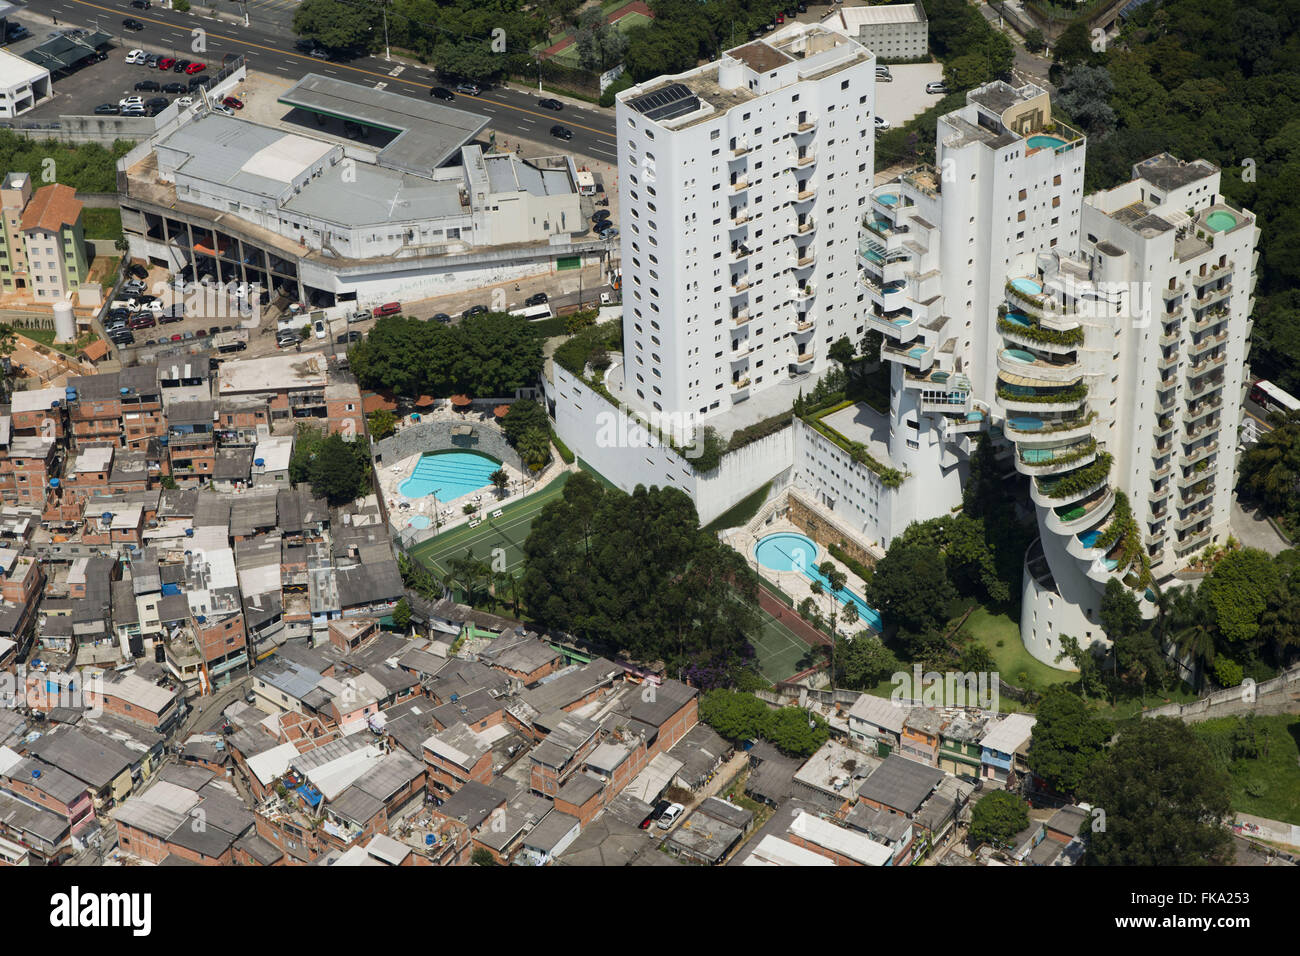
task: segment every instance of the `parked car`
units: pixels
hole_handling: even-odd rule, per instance
[[[97,106],[94,110],[94,115],[116,115],[120,113],[120,107],[114,104],[108,103]]]
[[[685,809],[683,805],[679,803],[672,803],[663,813],[658,820],[657,824],[660,829],[667,830],[671,828],[681,815]]]
[[[528,297],[525,301],[524,306],[529,307],[548,303],[548,294],[545,292],[538,292]]]
[[[347,318],[347,322],[350,324],[366,321],[372,318],[372,313],[365,310],[358,310],[350,313]]]
[[[158,61],[157,68],[161,71],[167,71],[172,69],[176,61],[175,58],[169,57],[163,57]]]
[[[200,73],[206,70],[206,64],[198,61],[189,63],[184,72],[188,75],[192,75]]]
[[[161,88],[160,84],[156,81],[150,80],[145,80],[134,83],[134,90],[139,91],[158,92]]]
[[[143,107],[144,101],[142,97],[138,96],[128,96],[119,101],[119,107],[124,108],[131,106],[136,106]]]
[[[543,108],[555,111],[561,111],[563,108],[563,104],[558,100],[551,98],[543,98],[538,100],[538,105]]]
[[[316,338],[321,339],[325,339],[328,334],[328,329],[325,321],[321,319],[316,319],[313,325],[313,328]]]
[[[785,14],[782,12],[777,12],[775,16],[775,21],[776,25],[783,25],[785,21]]]
[[[234,116],[234,112],[231,108],[220,103],[213,103],[212,108],[213,112],[228,116]]]
[[[353,342],[360,341],[363,337],[362,333],[356,330],[350,330],[339,335],[336,339],[336,344],[349,344]]]
[[[470,307],[462,313],[462,318],[465,319],[476,315],[488,313],[489,311],[488,307],[482,304],[478,304]]]
[[[477,84],[464,82],[456,86],[456,92],[468,95],[475,96],[481,95],[481,89]]]
[[[608,210],[602,209],[597,211],[591,216],[594,225],[608,220],[612,217]]]
[[[128,330],[123,331],[109,336],[110,340],[120,347],[124,345],[132,345],[135,341],[134,335]]]
[[[161,92],[174,95],[185,93],[187,90],[186,84],[179,82],[170,82],[162,85]]]
[[[373,309],[373,314],[376,318],[384,316],[398,314],[401,310],[401,304],[397,302],[392,302],[384,304]]]
[[[134,32],[143,31],[145,27],[143,23],[133,18],[125,18],[122,22],[123,27],[128,30]]]
[[[131,279],[123,284],[121,291],[128,295],[138,295],[144,293],[146,289],[146,285],[143,281],[136,279]]]
[[[550,131],[550,135],[554,137],[566,140],[571,140],[573,136],[573,131],[562,125],[556,124],[551,127]]]
[[[185,59],[179,59],[172,65],[172,71],[176,73],[182,73],[190,66],[192,61]]]
[[[312,50],[309,55],[314,58],[325,60],[330,60],[330,55],[327,50],[318,47]]]
[[[927,84],[925,89],[927,94],[946,94],[950,91],[943,82],[931,82]]]
[[[161,109],[167,107],[170,101],[165,97],[160,96],[149,99],[145,104],[147,108]]]
[[[155,327],[157,323],[155,316],[142,314],[130,320],[127,327],[132,330],[136,330]]]
[[[184,314],[176,314],[165,312],[157,318],[160,324],[172,324],[183,321],[185,317]]]
[[[149,113],[143,104],[136,104],[122,108],[120,114],[125,117],[141,117],[145,116]]]
[[[196,336],[193,331],[187,331],[182,334],[182,339],[187,341],[196,339]],[[173,340],[175,340],[176,336],[173,336]]]
[[[129,52],[123,61],[127,64],[134,64],[143,63],[147,58],[147,53],[141,49],[136,49]]]
[[[149,9],[151,6],[150,0],[131,0],[130,6],[137,9]]]
[[[874,121],[875,129],[881,131],[887,130],[891,128],[890,122],[885,118],[877,115]]]
[[[191,78],[188,84],[188,89],[192,92],[200,88],[207,88],[211,83],[213,79],[209,76],[197,76]]]
[[[603,240],[609,240],[615,238],[619,235],[619,230],[608,224],[597,230],[597,237]]]
[[[452,322],[452,318],[449,314],[440,312],[435,314],[431,317],[431,321],[434,321],[445,324]]]
[[[233,96],[226,96],[221,101],[222,104],[236,110],[240,110],[244,108],[244,102]]]
[[[145,65],[150,68],[155,68],[162,58],[162,54],[151,53],[146,56]]]
[[[149,273],[146,267],[138,263],[134,263],[127,267],[127,275],[136,279],[147,279]]]
[[[124,321],[129,318],[130,313],[129,309],[121,308],[113,308],[106,314],[105,319],[110,322]]]
[[[434,87],[430,89],[430,95],[435,98],[446,101],[450,101],[454,100],[455,96],[451,91],[443,87]]]
[[[652,823],[661,818],[666,810],[672,805],[670,801],[660,799],[656,803],[651,811],[640,824],[640,829],[649,829]]]

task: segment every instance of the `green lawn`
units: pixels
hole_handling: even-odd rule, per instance
[[[572,68],[581,68],[578,52],[578,45],[575,41],[553,56],[553,60]],[[639,25],[649,25],[653,20],[638,12],[630,12],[619,19],[615,25],[621,32],[626,33],[633,27]],[[547,46],[553,45],[563,39],[564,33],[550,39]],[[625,4],[617,3],[614,8]],[[607,14],[613,10],[605,10]]]
[[[1256,717],[1256,726],[1268,728],[1268,754],[1258,758],[1233,760],[1228,769],[1232,780],[1232,808],[1237,811],[1300,825],[1300,717],[1294,715]],[[1239,718],[1234,717],[1203,722],[1205,729],[1232,726]],[[1248,788],[1261,795],[1252,797]]]
[[[75,343],[54,344],[55,330],[51,329],[17,329],[16,332],[27,338],[68,355],[74,355],[99,337],[93,333],[81,336]]]
[[[85,237],[89,239],[96,239],[115,240],[122,237],[122,224],[120,208],[84,208],[82,214],[82,221]]]
[[[961,634],[968,635],[986,647],[992,655],[1003,679],[1022,688],[1040,690],[1057,683],[1075,683],[1078,677],[1074,672],[1053,668],[1032,657],[1023,645],[1018,623],[1005,614],[995,614],[982,606],[976,608],[963,626]]]

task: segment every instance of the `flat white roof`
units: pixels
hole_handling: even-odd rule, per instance
[[[9,89],[44,78],[49,79],[49,70],[21,57],[4,50],[0,50],[0,86]]]
[[[920,13],[918,4],[890,4],[879,6],[842,7],[832,19],[841,21],[846,27],[855,30],[861,26],[903,23],[915,23],[924,22],[926,18]]]
[[[220,395],[305,388],[323,388],[327,382],[327,366],[324,356],[295,354],[223,362],[219,368],[218,386]]]
[[[104,693],[119,698],[132,705],[156,713],[165,708],[175,698],[173,693],[135,674],[127,673],[115,683],[104,683]]]
[[[765,836],[741,865],[748,866],[834,866],[833,860],[773,835],[769,834]]]
[[[891,850],[861,834],[830,823],[801,810],[789,827],[789,831],[805,840],[847,857],[867,866],[884,866],[892,856]]]
[[[246,762],[250,770],[264,786],[287,771],[291,760],[298,756],[298,751],[294,743],[284,743],[247,758]]]
[[[50,387],[43,389],[36,389],[16,392],[12,395],[11,406],[11,412],[16,413],[48,409],[52,407],[54,402],[62,402],[66,396],[66,391],[64,387]],[[14,58],[9,53],[0,50],[5,57]],[[18,328],[17,333],[22,334],[22,330]],[[0,76],[1,83],[4,77]]]
[[[241,167],[241,171],[257,175],[287,184],[292,182],[333,149],[333,144],[324,141],[288,134],[254,152]]]
[[[283,471],[288,469],[293,447],[293,436],[276,436],[264,438],[256,444],[254,455],[254,465],[260,460],[264,463],[262,467],[269,472]]]
[[[90,473],[107,471],[111,463],[114,450],[113,446],[94,446],[84,449],[77,457],[75,467],[77,473]]]
[[[1030,737],[1037,719],[1029,715],[1013,712],[994,725],[981,741],[982,747],[1008,754],[1015,753]]]

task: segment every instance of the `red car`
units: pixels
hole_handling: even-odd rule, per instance
[[[226,96],[221,101],[223,105],[238,110],[243,108],[244,106],[243,102],[234,96]]]
[[[401,311],[401,307],[400,303],[392,302],[380,306],[373,309],[373,316],[379,317],[396,314]]]
[[[183,337],[181,334],[178,333],[171,336],[171,341],[176,342],[182,341]]]
[[[158,63],[157,68],[161,71],[170,70],[176,62],[174,58],[164,57]]]
[[[185,74],[190,75],[196,74],[206,70],[206,64],[201,62],[192,62],[185,70]]]
[[[785,20],[785,17],[783,13],[777,13],[775,19],[776,24],[779,25],[784,24]]]

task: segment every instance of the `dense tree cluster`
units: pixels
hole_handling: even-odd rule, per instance
[[[751,694],[715,688],[702,695],[699,705],[699,718],[711,726],[718,734],[736,743],[757,738],[768,740],[783,752],[793,756],[808,756],[817,751],[830,737],[830,727],[821,716],[798,707],[771,708]]]
[[[1005,790],[998,790],[983,796],[974,806],[969,832],[970,839],[974,844],[986,843],[1000,847],[1008,846],[1014,837],[1029,826],[1028,806],[1022,798]]]
[[[561,498],[549,503],[537,517],[524,544],[525,568],[521,586],[523,601],[537,622],[613,648],[640,660],[664,660],[671,673],[694,666],[701,680],[722,682],[754,655],[747,636],[756,630],[757,585],[742,556],[700,529],[693,501],[678,489],[637,487],[631,495],[608,489],[583,471],[568,479]]]
[[[542,344],[532,329],[517,317],[498,312],[468,317],[454,326],[402,316],[381,317],[366,338],[352,346],[348,353],[350,366],[362,386],[413,397],[425,394],[443,398],[459,393],[482,397],[510,396],[519,388],[535,384],[542,367]]]
[[[1266,513],[1281,522],[1293,537],[1300,533],[1300,411],[1284,417],[1279,416],[1274,419],[1274,428],[1261,436],[1258,441],[1241,456],[1238,467],[1238,493],[1244,499],[1263,508]]]
[[[327,500],[333,506],[353,501],[370,490],[370,462],[366,442],[362,440],[345,441],[339,434],[326,435],[314,425],[304,423],[299,425],[289,465],[289,476],[292,483],[309,483],[314,494]]]

